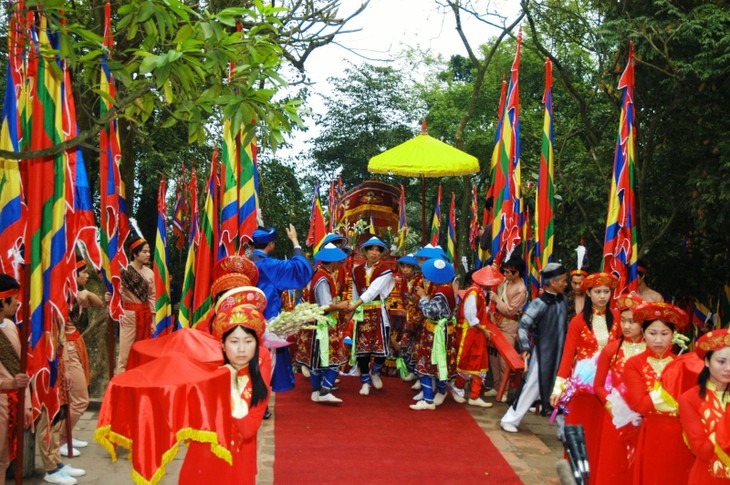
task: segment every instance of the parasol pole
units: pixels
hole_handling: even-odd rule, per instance
[[[422,195],[421,199],[422,205],[422,246],[425,246],[427,244],[426,233],[426,209],[425,205],[426,193],[426,184],[425,175],[422,175]]]

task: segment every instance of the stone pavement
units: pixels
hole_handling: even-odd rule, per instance
[[[555,436],[556,427],[548,424],[547,418],[528,413],[521,426],[519,433],[514,434],[503,432],[499,426],[499,420],[507,408],[507,404],[497,403],[493,408],[485,409],[468,406],[470,413],[526,485],[559,484],[555,470],[555,464],[563,455],[561,442]],[[82,456],[64,461],[75,467],[85,468],[87,475],[78,479],[79,485],[127,485],[132,483],[127,451],[119,446],[117,463],[112,463],[108,453],[92,439],[96,426],[99,403],[93,401],[91,407],[82,417],[77,426],[75,438],[89,441],[89,447],[82,449]],[[273,483],[273,472],[275,441],[274,432],[276,420],[274,395],[270,406],[274,411],[274,418],[264,422],[259,432],[259,444],[258,457],[259,465],[258,484],[265,485]],[[167,467],[167,473],[160,483],[162,485],[172,485],[176,483],[186,448],[181,445],[179,454]],[[23,483],[31,485],[40,485],[44,483],[42,479],[44,474],[40,458],[36,456],[36,472],[32,478],[26,479]],[[438,418],[438,410],[433,417]],[[8,479],[7,484],[15,483]]]

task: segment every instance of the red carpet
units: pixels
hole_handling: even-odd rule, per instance
[[[385,388],[380,391],[371,390],[370,397],[359,396],[359,378],[341,377],[340,389],[334,393],[345,402],[338,407],[310,402],[311,385],[301,374],[297,374],[296,389],[276,395],[275,414],[275,450],[274,477],[277,484],[366,484],[489,483],[512,484],[522,483],[518,477],[464,407],[449,399],[435,411],[412,411],[407,406],[413,403],[410,384],[395,378],[383,378]]]

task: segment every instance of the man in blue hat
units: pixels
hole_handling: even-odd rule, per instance
[[[268,321],[277,316],[280,312],[282,304],[281,293],[286,290],[304,288],[312,278],[313,270],[299,243],[296,230],[290,223],[286,231],[287,238],[293,243],[294,251],[292,258],[288,260],[281,260],[271,257],[275,248],[276,232],[274,228],[260,228],[254,231],[252,235],[254,250],[251,258],[259,269],[259,278],[257,287],[263,291],[267,299],[267,304],[263,314]],[[288,391],[294,387],[294,376],[292,370],[290,353],[288,346],[276,349],[271,387],[274,392]]]

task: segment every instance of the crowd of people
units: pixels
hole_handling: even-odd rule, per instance
[[[389,246],[374,234],[364,238],[353,251],[344,235],[327,234],[309,262],[291,225],[285,231],[295,250],[291,258],[282,261],[273,257],[277,235],[273,228],[255,230],[251,254],[220,259],[213,271],[214,312],[208,332],[219,340],[225,367],[230,370],[230,392],[221,398],[231,400],[232,462],[228,464],[205,443],[190,442],[179,483],[197,483],[212,475],[224,483],[256,483],[256,434],[263,420],[272,415],[267,407],[270,392],[286,391],[294,387],[293,363],[309,378],[313,404],[346,405],[336,394],[341,375],[358,375],[361,399],[374,399],[393,368],[415,393],[411,411],[434,411],[448,399],[485,410],[493,407],[500,383],[510,382],[505,349],[493,346],[494,332],[499,332],[526,363],[519,386],[499,397],[511,403],[499,422],[503,432],[516,433],[530,408],[557,422],[559,436],[564,425],[583,426],[591,483],[730,483],[730,418],[728,412],[730,373],[730,333],[714,329],[697,340],[694,352],[677,357],[674,336],[688,327],[688,316],[646,285],[647,264],[641,262],[638,292],[614,295],[618,280],[605,272],[589,274],[580,268],[570,272],[559,263],[550,263],[541,270],[541,294],[528,303],[524,263],[518,255],[465,274],[461,285],[453,265],[440,247],[428,245],[413,254],[392,258]],[[73,484],[85,471],[62,463],[61,456],[77,457],[85,442],[68,439],[65,430],[73,427],[88,405],[89,359],[76,323],[87,306],[104,306],[101,299],[83,288],[88,278],[84,259],[78,259],[78,290],[71,302],[71,317],[65,326],[62,355],[66,411],[52,421],[43,411],[35,424],[47,483]],[[30,383],[17,365],[20,337],[14,320],[20,286],[13,278],[0,274],[0,389],[11,391],[0,393],[0,473],[4,473],[10,459],[9,436],[16,425],[12,402]],[[148,242],[139,238],[130,244],[130,265],[123,273],[121,294],[123,307],[117,372],[124,372],[132,343],[151,336],[155,297]],[[282,312],[282,296],[296,289],[301,300],[319,305],[326,315],[287,340],[268,332],[266,323]],[[32,424],[29,408],[24,425]],[[697,378],[689,372],[701,369]]]

